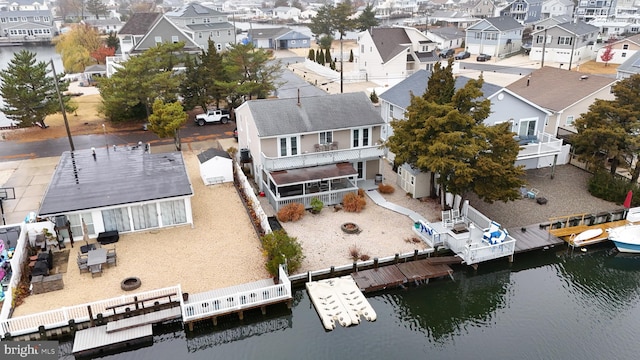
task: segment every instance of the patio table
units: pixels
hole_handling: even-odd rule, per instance
[[[106,249],[102,248],[97,248],[99,249],[92,250],[88,252],[88,256],[87,265],[90,266],[102,264],[106,263],[106,256],[107,252]]]

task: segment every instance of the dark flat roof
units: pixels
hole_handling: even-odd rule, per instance
[[[95,160],[90,149],[63,153],[42,201],[38,214],[42,216],[52,215],[111,206],[194,195],[189,180],[181,152],[151,154],[144,151],[144,146],[129,149],[121,147],[114,151],[111,147],[107,153],[105,148],[96,149]]]
[[[318,179],[327,180],[352,176],[358,174],[357,170],[354,169],[351,163],[338,163],[336,164],[326,165],[304,168],[271,172],[270,174],[274,182],[277,186],[281,186],[291,184],[296,184]]]

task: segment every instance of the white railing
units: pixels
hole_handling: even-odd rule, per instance
[[[272,232],[267,216],[264,211],[259,201],[254,192],[253,188],[244,174],[238,163],[234,161],[233,164],[235,170],[235,174],[237,177],[239,190],[243,193],[248,200],[247,206],[252,208],[255,213],[256,217],[260,218],[260,224],[265,234]],[[249,219],[252,221],[254,219]]]
[[[288,300],[292,298],[291,283],[284,269],[280,265],[279,272],[280,284],[277,284],[263,288],[240,292],[234,294],[221,296],[201,301],[185,304],[181,299],[182,314],[183,322],[189,322],[235,312]]]
[[[486,261],[500,258],[510,256],[514,253],[516,240],[508,235],[504,241],[500,243],[492,245],[485,243],[481,239],[471,238],[471,231],[469,236],[462,238],[457,238],[447,235],[445,240],[447,247],[461,257],[467,265],[470,265]],[[477,235],[481,236],[483,232],[478,230]]]
[[[333,205],[341,203],[344,196],[349,193],[357,193],[358,188],[354,185],[353,187],[342,189],[301,195],[286,197],[277,197],[269,190],[267,191],[267,195],[271,204],[273,204],[276,212],[284,206],[293,203],[300,203],[304,205],[306,209],[311,207],[311,201],[313,198],[317,198],[322,201],[325,206]]]
[[[516,160],[523,160],[542,156],[546,156],[560,153],[562,149],[563,140],[555,138],[553,135],[546,133],[538,133],[538,139],[534,142],[527,144],[521,145],[521,147]]]
[[[38,332],[39,326],[43,326],[47,329],[53,329],[68,325],[70,319],[78,323],[89,321],[89,314],[87,308],[90,307],[94,317],[101,313],[104,317],[113,314],[113,310],[107,310],[108,307],[120,305],[134,301],[134,297],[137,297],[138,301],[150,298],[165,296],[175,293],[177,298],[182,298],[182,294],[180,285],[133,294],[130,294],[95,302],[71,306],[49,311],[7,319],[0,322],[0,335],[4,336],[7,333],[16,336]],[[153,305],[155,301],[159,301],[162,299],[155,299],[139,303],[145,307],[149,307]]]
[[[22,274],[22,265],[26,260],[28,255],[27,246],[27,233],[25,223],[6,227],[20,226],[20,233],[17,242],[14,247],[14,252],[10,262],[11,270],[11,277],[9,281],[8,287],[4,294],[5,296],[5,300],[0,311],[0,321],[7,319],[11,311],[13,295],[13,291],[18,287]]]
[[[378,146],[366,147],[340,150],[324,151],[308,153],[295,156],[279,158],[275,157],[268,157],[261,152],[262,163],[265,171],[275,171],[322,165],[326,165],[344,162],[353,162],[371,159],[378,158],[384,155],[384,150]]]

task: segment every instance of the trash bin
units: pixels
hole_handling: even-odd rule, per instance
[[[377,185],[382,183],[383,178],[382,174],[376,174],[375,177],[375,184]]]

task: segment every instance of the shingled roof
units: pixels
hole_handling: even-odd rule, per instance
[[[145,35],[151,27],[161,15],[160,13],[134,13],[131,17],[125,24],[118,33],[120,35]]]
[[[251,100],[244,103],[241,107],[247,106],[250,110],[260,137],[269,137],[290,134],[301,134],[313,132],[344,129],[361,126],[380,125],[384,124],[379,112],[373,105],[367,95],[362,92],[319,96],[296,98],[281,99]]]
[[[507,86],[506,88],[516,94],[540,106],[553,111],[560,111],[575,103],[600,90],[613,84],[616,80],[613,78],[550,67],[544,67],[531,73],[529,77],[524,77]]]
[[[384,63],[388,61],[402,52],[405,52],[407,47],[411,44],[411,41],[403,28],[373,28],[371,31],[371,36],[378,51]]]

